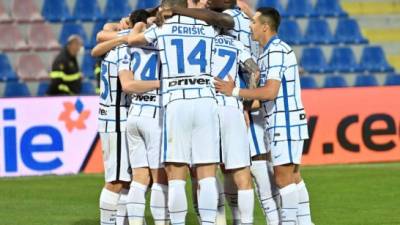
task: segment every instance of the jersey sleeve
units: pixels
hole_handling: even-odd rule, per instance
[[[267,54],[269,54],[268,58],[269,62],[269,66],[267,76],[267,80],[272,79],[276,80],[281,81],[283,76],[286,69],[286,67],[284,63],[285,57],[285,52],[281,50],[282,51],[276,50],[272,50]]]
[[[130,48],[127,46],[125,46],[118,49],[119,53],[117,57],[118,57],[117,64],[118,72],[125,70],[130,70],[130,65],[131,59]]]
[[[244,63],[249,59],[252,59],[252,56],[248,49],[246,48],[242,42],[236,41],[235,40],[235,44],[238,50],[239,50],[238,53],[239,53],[238,55],[239,63],[243,64]]]
[[[159,28],[154,24],[153,25],[149,27],[145,32],[144,30],[144,36],[147,42],[149,43],[153,43],[157,40]]]

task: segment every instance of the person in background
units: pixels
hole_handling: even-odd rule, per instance
[[[71,35],[68,39],[67,43],[54,60],[50,74],[51,81],[48,89],[46,94],[50,96],[63,95],[72,95],[79,94],[81,89],[81,78],[82,78],[78,62],[77,57],[83,46],[83,42],[80,36],[76,35]]]

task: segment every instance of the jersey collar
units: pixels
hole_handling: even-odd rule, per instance
[[[272,36],[266,45],[265,45],[263,50],[266,51],[269,47],[272,42],[277,39],[279,39],[278,35],[273,35],[275,36]]]

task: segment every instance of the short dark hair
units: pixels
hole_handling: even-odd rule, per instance
[[[147,23],[147,19],[150,17],[150,13],[147,11],[143,9],[137,9],[139,10],[134,10],[129,16],[129,20],[133,26],[138,22],[142,22]]]
[[[262,7],[256,10],[261,13],[261,22],[266,23],[270,26],[273,31],[277,32],[279,28],[281,20],[281,18],[280,14],[275,8],[271,7]]]
[[[187,0],[162,0],[161,6],[162,5],[164,7],[172,7],[177,6],[185,8],[187,8]]]

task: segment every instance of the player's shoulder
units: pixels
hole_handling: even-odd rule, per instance
[[[268,47],[268,49],[270,52],[273,51],[277,51],[281,52],[288,53],[292,51],[292,48],[285,42],[279,38],[274,38],[276,39],[272,40]]]
[[[174,16],[170,18],[165,21],[165,25],[177,24],[190,25],[208,25],[205,21],[196,19],[191,17],[179,15],[174,15]]]

